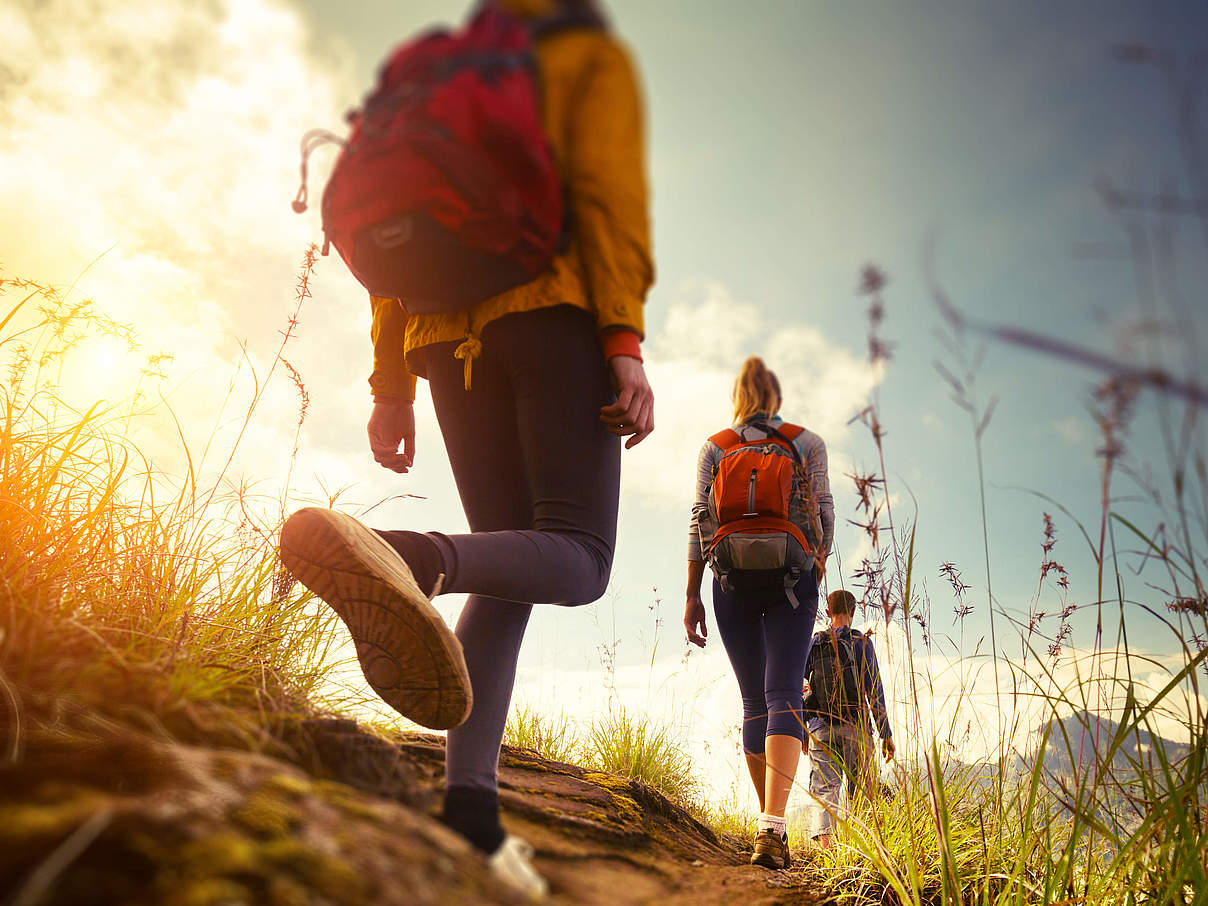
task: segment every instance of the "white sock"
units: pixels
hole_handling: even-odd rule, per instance
[[[787,835],[786,822],[786,818],[784,817],[761,813],[758,817],[757,828],[757,832],[770,829],[775,831],[782,838]]]

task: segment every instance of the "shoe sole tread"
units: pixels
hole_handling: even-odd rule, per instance
[[[404,562],[381,538],[351,517],[329,510],[307,508],[290,516],[281,532],[281,560],[295,578],[330,606],[346,625],[355,644],[360,668],[370,686],[392,708],[415,722],[433,729],[447,729],[465,721],[473,702],[461,644],[415,582]]]

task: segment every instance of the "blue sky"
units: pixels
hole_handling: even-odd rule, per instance
[[[932,366],[945,353],[925,264],[968,316],[1023,327],[1137,361],[1138,295],[1125,231],[1096,195],[1096,178],[1144,193],[1168,184],[1190,194],[1171,92],[1155,68],[1121,65],[1109,51],[1120,42],[1148,42],[1184,59],[1207,44],[1208,9],[1199,3],[845,3],[616,0],[607,6],[640,66],[648,104],[657,285],[648,302],[648,360],[659,406],[656,436],[627,457],[617,562],[612,593],[589,612],[543,614],[534,622],[522,665],[521,694],[539,700],[561,669],[561,701],[601,684],[598,646],[620,637],[619,660],[638,686],[679,667],[684,548],[695,449],[726,420],[728,383],[745,354],[762,353],[786,382],[785,416],[822,430],[830,445],[840,523],[856,516],[847,470],[876,464],[866,431],[845,424],[878,386],[896,512],[918,511],[919,571],[927,577],[937,633],[949,625],[951,600],[936,571],[943,560],[957,563],[980,604],[965,634],[985,632],[983,557],[976,468],[968,423]],[[100,2],[86,15],[69,2],[21,2],[0,12],[9,47],[0,87],[0,254],[5,271],[66,284],[95,256],[113,246],[80,286],[176,358],[167,391],[195,438],[204,438],[246,346],[251,362],[264,362],[289,309],[295,264],[318,222],[292,215],[297,139],[310,126],[338,127],[341,112],[359,102],[388,48],[431,22],[458,20],[466,5],[440,1],[229,0],[212,4]],[[1000,607],[1023,609],[1036,589],[1044,503],[1021,488],[1053,496],[1090,524],[1098,523],[1097,432],[1085,409],[1096,375],[1022,350],[992,345],[978,374],[979,393],[1001,399],[984,441],[992,567]],[[365,444],[368,309],[361,293],[334,258],[322,261],[290,355],[312,394],[293,491],[300,500],[350,484],[345,500],[367,504],[410,492],[373,510],[374,524],[455,531],[463,524],[430,411],[420,395],[420,468],[401,481],[374,466]],[[289,384],[273,390],[240,467],[269,491],[285,478],[297,409]],[[888,272],[886,337],[896,345],[885,373],[865,365],[866,300],[855,296],[861,266],[871,261]],[[1178,284],[1195,326],[1204,329],[1205,243],[1193,220],[1176,234]],[[1094,599],[1093,565],[1070,520],[1058,516],[1059,548],[1077,602]],[[1154,429],[1155,397],[1144,395],[1129,444],[1133,466],[1164,468]],[[715,641],[692,675],[731,702],[724,660]],[[1134,614],[1130,641],[1169,651],[1169,636]],[[167,417],[145,440],[172,464],[175,439]],[[94,364],[77,380],[77,393],[116,392],[120,384],[100,380]],[[845,525],[838,539],[849,565],[861,547],[858,531]],[[1163,606],[1142,580],[1127,578],[1127,592]],[[1074,641],[1090,645],[1088,618],[1079,618]],[[1152,509],[1128,504],[1145,526],[1157,521]],[[656,615],[662,618],[658,651],[651,651]],[[1171,350],[1187,330],[1161,340]]]
[[[1193,3],[971,3],[615,2],[608,5],[619,31],[635,52],[647,89],[658,284],[647,306],[652,334],[665,326],[668,310],[709,283],[760,312],[748,351],[761,351],[787,327],[807,325],[820,331],[828,346],[863,353],[866,302],[854,295],[861,265],[872,261],[890,274],[885,331],[896,351],[879,389],[898,518],[918,510],[919,569],[932,592],[937,632],[949,626],[951,598],[936,574],[942,560],[958,563],[981,605],[970,625],[986,631],[982,539],[972,430],[932,365],[946,355],[925,263],[956,305],[970,317],[1018,326],[1127,358],[1139,351],[1120,348],[1139,312],[1134,269],[1120,220],[1105,209],[1094,185],[1103,176],[1125,189],[1150,193],[1169,183],[1189,193],[1172,92],[1157,68],[1123,65],[1111,51],[1124,42],[1152,43],[1183,63],[1204,45],[1208,11]],[[977,375],[981,400],[1000,400],[984,441],[992,568],[998,605],[1019,613],[1037,590],[1043,510],[1057,516],[1058,556],[1070,570],[1074,601],[1094,600],[1094,565],[1074,523],[1028,491],[1054,496],[1096,532],[1099,509],[1098,431],[1086,410],[1097,374],[1018,349],[992,345]],[[638,493],[625,497],[616,586],[622,626],[639,617],[643,589],[659,586],[674,625],[682,584],[682,513]],[[304,7],[326,33],[347,40],[366,85],[378,58],[410,27],[458,14],[446,4],[363,4],[352,17],[321,2]],[[1179,281],[1203,321],[1204,244],[1187,222],[1177,239]],[[1129,446],[1136,467],[1163,468],[1153,420],[1154,397],[1142,396]],[[867,434],[855,429],[831,439],[834,460],[868,469],[876,463]],[[1171,640],[1163,629],[1133,614],[1130,641],[1167,650]],[[828,395],[828,386],[813,386],[810,400],[786,398],[786,415],[811,423],[814,394]],[[850,483],[836,475],[841,520],[854,516]],[[1090,645],[1090,609],[1075,621],[1076,639]],[[1129,577],[1125,592],[1154,602],[1141,580]],[[1135,504],[1127,510],[1152,529],[1154,512]],[[839,542],[853,551],[859,534],[848,529]],[[1060,606],[1047,590],[1041,604],[1051,614]],[[1118,493],[1135,493],[1135,484],[1118,479]]]

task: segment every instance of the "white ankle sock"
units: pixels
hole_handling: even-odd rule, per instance
[[[776,831],[776,833],[782,837],[786,836],[786,818],[763,813],[758,816],[757,828],[757,832],[770,829]]]

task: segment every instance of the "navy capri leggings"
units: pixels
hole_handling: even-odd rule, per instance
[[[742,742],[746,754],[759,754],[765,752],[765,738],[769,735],[785,735],[803,739],[805,731],[802,691],[806,661],[811,643],[818,606],[818,585],[813,569],[794,586],[799,605],[794,610],[780,586],[725,592],[715,577],[713,584],[713,607],[718,630],[737,679],[743,704]]]

